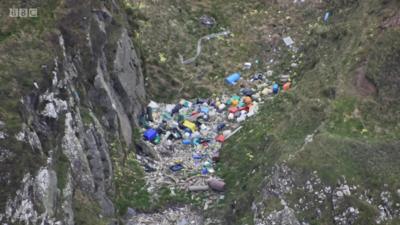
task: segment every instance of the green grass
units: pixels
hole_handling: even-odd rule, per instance
[[[99,205],[97,205],[95,200],[91,199],[84,195],[81,191],[77,190],[74,195],[73,207],[74,213],[74,221],[76,224],[95,225],[104,225],[109,224],[109,222],[106,218],[102,218],[98,216],[101,214],[101,209]]]
[[[57,186],[60,191],[61,191],[66,187],[68,176],[69,167],[70,163],[68,159],[62,152],[58,152],[58,157],[56,160],[57,162],[55,166],[55,170],[57,177]]]
[[[345,176],[349,183],[359,185],[362,190],[368,189],[373,197],[377,198],[385,183],[394,188],[399,186],[398,178],[400,171],[397,161],[399,157],[398,146],[398,120],[398,108],[396,86],[399,82],[394,74],[398,74],[397,55],[398,28],[380,33],[377,27],[382,18],[379,12],[385,7],[394,7],[394,0],[384,6],[376,2],[333,2],[329,6],[336,10],[328,26],[310,19],[317,14],[305,11],[303,22],[312,24],[303,30],[293,28],[292,32],[304,37],[304,49],[295,81],[295,86],[290,93],[279,96],[264,105],[257,116],[247,121],[243,129],[227,142],[222,153],[222,162],[219,166],[221,175],[227,183],[228,189],[224,206],[219,206],[217,212],[209,212],[213,215],[222,214],[227,224],[252,224],[251,204],[260,197],[259,191],[263,184],[263,178],[270,174],[272,166],[286,161],[295,173],[298,180],[303,181],[307,180],[312,172],[316,171],[324,183],[334,186],[340,176]],[[361,97],[355,90],[353,81],[355,69],[367,60],[367,74],[378,88],[378,96]],[[344,205],[352,205],[358,207],[361,214],[357,224],[374,224],[376,209],[362,201],[352,198]],[[329,206],[325,207],[322,219],[316,220],[313,210],[301,212],[298,218],[305,218],[312,224],[332,224]],[[289,52],[283,51],[279,63],[273,68],[280,73],[285,73],[291,57]],[[302,148],[305,137],[318,129],[313,142]],[[294,201],[299,198],[294,195],[288,198]],[[279,209],[279,204],[274,205],[270,207]],[[249,153],[254,156],[252,160],[248,157]],[[232,211],[232,205],[236,206],[236,211]],[[377,34],[377,39],[370,37]],[[368,15],[372,11],[377,14]],[[305,195],[299,192],[297,196]]]

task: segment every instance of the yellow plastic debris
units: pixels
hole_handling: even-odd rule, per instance
[[[188,128],[193,132],[197,131],[196,130],[196,125],[193,123],[187,120],[186,119],[183,123],[183,127],[184,126]]]

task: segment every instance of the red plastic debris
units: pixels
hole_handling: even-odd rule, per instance
[[[222,143],[226,140],[225,139],[224,135],[220,134],[222,135],[218,135],[215,139],[217,141]]]
[[[235,113],[240,110],[236,107],[231,107],[227,110],[231,113]]]

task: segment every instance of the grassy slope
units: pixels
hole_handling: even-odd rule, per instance
[[[381,2],[377,1],[341,1],[333,3],[334,15],[329,25],[315,24],[309,27],[305,41],[304,63],[302,67],[302,73],[291,93],[281,95],[265,105],[258,116],[250,121],[240,133],[225,146],[223,153],[222,175],[225,179],[229,188],[225,205],[219,206],[230,224],[252,224],[250,210],[252,201],[260,196],[257,191],[273,165],[293,157],[288,162],[290,167],[304,175],[304,180],[313,171],[317,171],[325,183],[334,185],[341,175],[345,175],[350,183],[360,184],[362,188],[371,190],[373,197],[377,195],[384,184],[388,184],[393,193],[399,186],[400,168],[397,163],[400,158],[398,142],[400,134],[398,125],[399,117],[398,94],[399,68],[396,62],[399,56],[398,42],[399,28],[380,30],[379,26],[386,17],[392,16],[399,5],[394,1]],[[354,86],[355,70],[366,63],[366,74],[378,88],[377,94],[362,96]],[[358,224],[373,224],[372,216],[376,215],[375,211],[367,207],[361,207],[361,219]],[[319,128],[313,142],[300,151],[305,137]],[[235,216],[230,208],[234,201],[238,203]],[[312,215],[306,212],[301,216],[313,222]],[[243,159],[249,151],[255,158]],[[326,215],[326,224],[332,223]],[[361,205],[356,199],[354,205]]]
[[[223,76],[238,69],[244,61],[259,59],[260,63],[244,76],[256,71],[265,71],[272,55],[278,61],[273,67],[275,74],[292,74],[295,78],[295,88],[289,93],[283,94],[265,105],[258,116],[250,120],[241,132],[225,146],[223,154],[224,161],[220,168],[220,172],[227,182],[229,189],[225,203],[217,205],[212,211],[224,216],[230,224],[251,224],[251,203],[260,196],[257,192],[274,164],[293,158],[287,164],[305,176],[300,179],[307,179],[307,174],[316,170],[326,184],[335,184],[338,177],[345,175],[349,182],[360,184],[366,189],[373,189],[374,195],[385,182],[393,188],[400,186],[396,179],[400,171],[396,163],[399,158],[397,143],[400,133],[396,89],[398,85],[396,60],[398,49],[393,48],[398,40],[398,28],[380,30],[379,25],[387,18],[393,16],[399,6],[395,1],[335,1],[328,4],[316,4],[319,8],[308,4],[295,8],[289,0],[288,7],[284,4],[265,3],[258,1],[221,0],[213,1],[189,1],[169,0],[135,6],[133,12],[143,15],[144,20],[139,22],[140,32],[135,33],[143,52],[149,93],[156,99],[165,100],[187,96],[199,96],[221,91]],[[195,65],[183,66],[178,63],[178,52],[187,57],[194,54],[194,47],[198,37],[228,27],[235,35],[229,39],[207,42]],[[280,42],[280,54],[273,53],[268,34],[291,35],[303,50],[298,70],[290,70],[291,54]],[[353,85],[359,70],[377,87],[378,93],[365,94]],[[217,27],[207,31],[198,24],[197,18],[204,13],[214,16],[218,22]],[[361,207],[363,220],[358,222],[369,224],[376,211],[368,207]],[[332,10],[333,16],[327,26],[319,20],[325,10]],[[317,132],[313,142],[301,151],[305,136]],[[301,217],[313,222],[312,215],[305,212]],[[270,204],[271,210],[281,207],[278,202]],[[330,224],[332,215],[327,214],[323,220]],[[235,214],[230,208],[234,202],[238,203]],[[155,12],[162,16],[154,17]],[[363,203],[355,202],[357,206]]]
[[[145,62],[145,70],[147,77],[148,93],[154,98],[161,100],[169,100],[181,97],[206,97],[213,93],[221,92],[226,88],[222,81],[225,76],[242,68],[244,62],[259,60],[259,64],[253,66],[251,70],[242,75],[247,76],[256,71],[264,71],[269,57],[272,53],[268,35],[276,33],[285,21],[282,13],[277,20],[274,11],[267,11],[269,3],[260,3],[260,1],[229,1],[223,0],[211,1],[205,0],[201,1],[167,0],[165,1],[149,1],[139,5],[132,4],[132,14],[139,15],[143,19],[138,22],[140,30],[136,33],[136,38],[140,44]],[[210,40],[203,43],[203,51],[195,63],[188,65],[182,65],[179,60],[179,53],[186,59],[195,55],[197,40],[204,35],[220,31],[228,28],[234,35],[228,38]],[[210,29],[201,26],[198,20],[204,14],[215,16],[218,25]],[[292,22],[292,26],[297,25]]]

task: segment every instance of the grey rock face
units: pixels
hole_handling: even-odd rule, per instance
[[[267,216],[267,218],[265,222],[258,223],[257,225],[271,225],[275,224],[286,225],[300,225],[300,223],[296,217],[293,209],[289,208],[290,207],[285,207],[285,208],[279,211],[276,211]]]
[[[124,106],[126,111],[133,114],[136,119],[142,111],[142,106],[145,102],[145,96],[144,81],[141,68],[141,64],[132,42],[128,35],[127,30],[123,29],[121,37],[118,42],[118,46],[114,63],[114,72],[118,79],[119,86],[123,88],[120,89],[124,104]],[[138,125],[138,121],[134,119],[135,125]]]
[[[116,26],[111,14],[114,10],[101,9],[88,9],[87,18],[79,22],[79,27],[68,26],[62,27],[56,48],[61,50],[54,61],[54,68],[50,73],[51,80],[46,87],[42,85],[28,96],[21,96],[23,126],[16,134],[3,130],[6,124],[0,120],[0,139],[12,138],[25,146],[40,159],[36,169],[24,168],[24,175],[15,193],[9,193],[8,200],[4,204],[5,211],[0,213],[0,223],[42,224],[62,224],[73,225],[77,215],[74,211],[74,204],[78,204],[75,193],[79,192],[90,200],[89,204],[97,205],[101,208],[95,215],[109,223],[115,223],[115,207],[112,201],[114,192],[112,159],[109,144],[114,141],[123,142],[127,148],[133,145],[132,130],[138,123],[138,117],[142,112],[146,96],[140,60],[126,29]],[[12,149],[0,146],[0,162],[17,159]],[[70,32],[82,34],[86,38],[84,43],[71,40]],[[9,177],[13,177],[15,171],[7,171],[1,178],[2,183],[7,183]],[[114,26],[113,31],[117,30],[118,40],[110,39],[110,26]],[[115,54],[108,52],[105,45],[115,45]],[[76,19],[74,14],[67,14],[66,21]],[[58,168],[61,163],[65,163],[64,167]],[[59,162],[64,156],[66,162]],[[127,149],[114,149],[119,152]],[[101,111],[97,110],[101,106]]]

